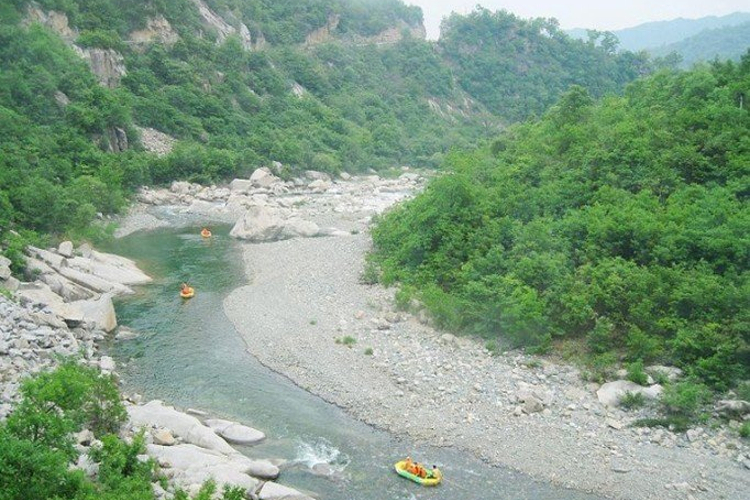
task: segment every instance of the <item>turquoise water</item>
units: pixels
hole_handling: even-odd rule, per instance
[[[505,469],[490,467],[467,453],[399,439],[348,417],[342,410],[299,388],[283,377],[265,368],[246,352],[243,341],[223,313],[222,300],[234,288],[245,283],[240,244],[228,236],[229,227],[212,227],[214,237],[205,240],[199,236],[199,227],[137,233],[116,241],[108,250],[136,260],[141,268],[154,278],[154,283],[138,288],[136,295],[120,299],[116,305],[119,323],[142,333],[135,339],[113,343],[109,350],[121,366],[119,370],[128,391],[141,393],[148,399],[160,399],[179,408],[197,408],[218,417],[239,421],[266,432],[268,439],[259,446],[240,449],[251,457],[287,459],[279,482],[315,494],[317,498],[335,500],[433,499],[488,500],[494,499],[581,500],[600,498],[588,494],[562,489]],[[392,471],[392,463],[408,454],[417,460],[440,466],[446,477],[438,488],[424,488],[399,477]],[[186,280],[196,289],[196,297],[187,301],[178,297],[179,284]],[[323,476],[314,474],[312,466],[327,473]]]

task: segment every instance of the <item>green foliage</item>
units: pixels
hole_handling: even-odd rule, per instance
[[[747,230],[750,220],[746,187],[750,152],[746,131],[750,128],[750,113],[739,105],[737,95],[750,81],[750,53],[738,64],[718,63],[686,73],[662,72],[631,84],[624,97],[610,97],[594,104],[582,88],[573,88],[540,120],[512,127],[488,150],[450,154],[444,164],[445,173],[413,200],[381,217],[372,232],[376,250],[371,258],[381,266],[383,282],[411,286],[435,317],[438,326],[505,339],[516,345],[551,346],[558,340],[571,340],[589,352],[592,378],[599,379],[617,360],[668,362],[713,388],[724,390],[750,375],[750,341],[746,308],[741,307],[750,292]]]
[[[16,435],[3,424],[0,424],[0,440],[3,444],[0,448],[0,500],[21,500],[49,498],[71,498],[83,489],[84,481],[82,472],[72,472],[68,470],[68,455],[60,450],[48,447],[41,443],[22,438]]]
[[[67,360],[52,372],[41,373],[34,378],[25,380],[20,389],[23,399],[8,418],[7,423],[9,430],[18,436],[53,448],[70,452],[69,433],[87,427],[99,436],[117,431],[126,418],[126,413],[120,399],[119,392],[112,376],[101,375],[97,369],[79,365],[75,360]]]
[[[340,344],[350,348],[354,346],[354,345],[358,341],[353,337],[348,335],[343,337],[335,339],[335,344]]]
[[[705,385],[687,381],[666,386],[663,393],[660,401],[665,414],[672,417],[682,417],[687,419],[691,419],[695,418],[704,405],[710,400],[710,392]]]
[[[645,406],[646,401],[645,397],[642,393],[638,392],[626,392],[620,399],[620,406],[627,410],[638,408]]]
[[[739,435],[744,438],[750,438],[750,421],[745,421],[742,425],[739,430]]]
[[[364,352],[365,355],[371,356],[375,353],[374,352],[373,348],[369,347],[365,349]]]
[[[628,377],[627,375],[628,380],[640,385],[644,386],[648,385],[648,376],[645,372],[643,363],[640,359],[628,365],[627,369]]]
[[[523,20],[505,11],[493,12],[478,6],[472,13],[465,15],[454,13],[442,22],[439,44],[447,59],[457,68],[458,81],[463,88],[497,114],[513,121],[540,114],[556,101],[572,85],[581,85],[596,97],[621,90],[625,84],[649,71],[646,55],[628,52],[616,53],[616,40],[611,33],[598,34],[588,42],[572,39],[560,30],[556,19],[537,19]],[[604,36],[603,41],[597,43],[599,36]]]

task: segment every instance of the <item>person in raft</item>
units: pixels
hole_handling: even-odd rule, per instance
[[[181,292],[185,294],[189,293],[190,292],[190,288],[188,284],[185,282],[183,282],[181,286]]]
[[[414,464],[410,456],[407,456],[404,462],[404,470],[411,473],[414,466]]]
[[[415,465],[413,474],[421,478],[426,478],[427,474],[427,472],[424,467],[421,464],[417,463]]]
[[[440,480],[442,479],[442,475],[440,471],[437,467],[436,465],[433,465],[431,470],[429,472],[429,477],[435,479]]]

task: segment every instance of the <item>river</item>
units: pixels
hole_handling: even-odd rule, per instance
[[[247,456],[262,458],[281,458],[286,460],[279,482],[329,500],[437,499],[486,500],[495,499],[532,500],[585,500],[602,498],[537,481],[510,470],[492,467],[464,452],[401,439],[351,418],[340,409],[294,385],[289,380],[265,368],[246,352],[243,341],[223,312],[222,301],[232,289],[246,283],[242,262],[241,243],[228,237],[229,227],[213,227],[214,237],[205,240],[199,236],[199,228],[187,227],[136,233],[115,241],[107,250],[134,259],[142,269],[154,278],[153,284],[137,288],[137,294],[117,300],[116,306],[119,323],[141,333],[136,339],[114,342],[108,346],[109,353],[117,360],[126,391],[140,393],[147,399],[160,399],[179,408],[197,408],[213,416],[241,422],[266,432],[267,440],[261,445],[239,449]],[[437,464],[446,475],[443,484],[436,488],[425,488],[398,477],[393,471],[392,463],[407,454],[430,465]],[[186,280],[196,287],[196,297],[186,301],[178,297],[179,284]]]

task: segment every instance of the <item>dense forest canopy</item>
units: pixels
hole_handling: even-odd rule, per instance
[[[627,52],[618,53],[616,38],[603,34],[603,40],[593,39],[585,42],[571,38],[560,30],[556,19],[521,19],[505,11],[494,12],[478,7],[473,13],[464,16],[454,13],[442,22],[439,45],[444,55],[454,68],[459,84],[470,94],[498,115],[517,120],[540,114],[556,101],[562,93],[574,84],[586,87],[594,98],[616,92],[626,83],[648,72],[649,68],[646,55]]]
[[[685,72],[662,72],[629,85],[623,97],[609,97],[596,104],[585,89],[575,86],[539,120],[511,127],[487,150],[451,155],[444,175],[413,201],[389,213],[374,230],[375,261],[381,264],[384,282],[401,281],[405,294],[414,293],[426,303],[441,324],[522,345],[587,351],[593,359],[609,364],[615,361],[672,361],[702,382],[724,389],[750,376],[750,209],[750,111],[746,103],[750,80],[750,52],[738,63],[719,63]]]

